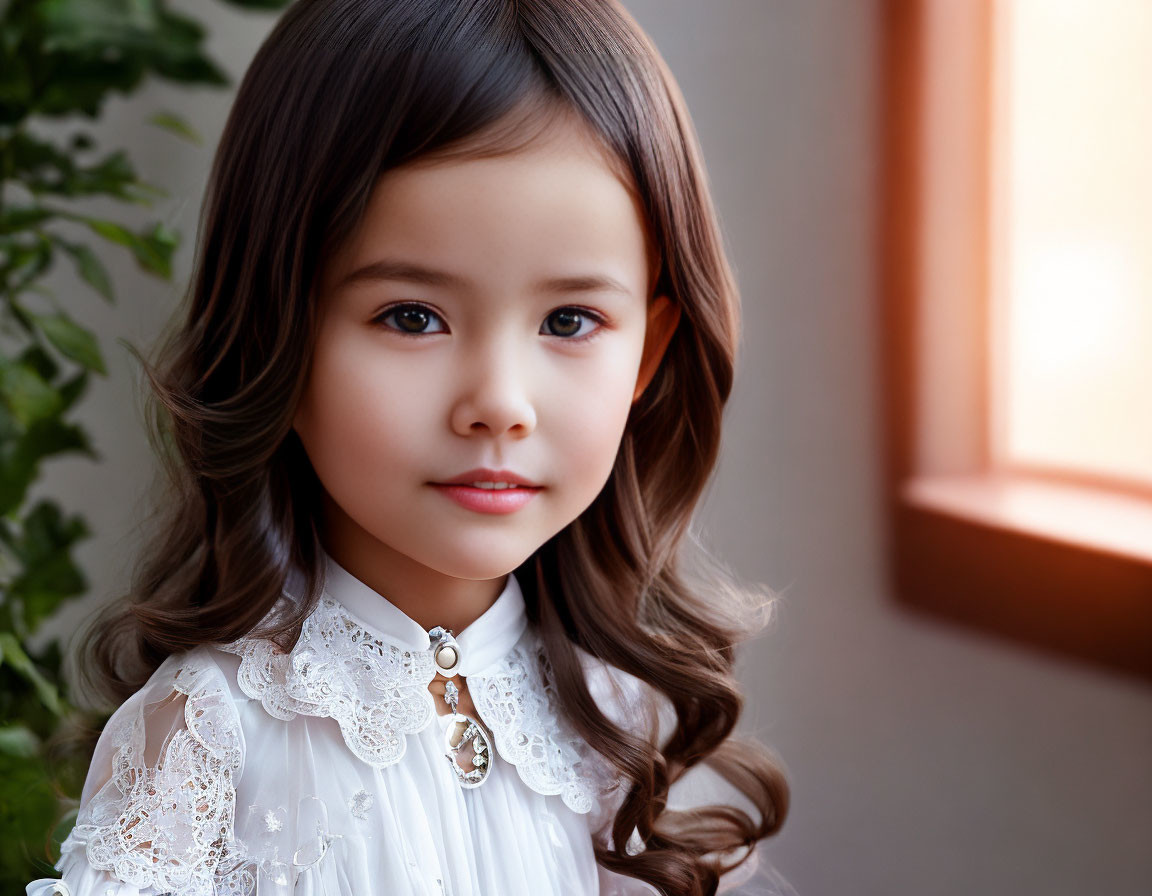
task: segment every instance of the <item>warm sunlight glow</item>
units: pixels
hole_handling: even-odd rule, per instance
[[[1004,467],[1039,467],[1100,475],[1152,485],[1152,161],[1152,3],[1123,0],[1016,0],[998,5],[993,142],[993,260],[995,452]]]

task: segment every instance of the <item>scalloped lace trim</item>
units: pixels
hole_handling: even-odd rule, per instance
[[[406,751],[406,735],[421,732],[437,716],[429,685],[436,674],[432,650],[409,650],[384,641],[362,627],[338,602],[325,595],[305,620],[297,643],[287,652],[271,640],[243,638],[220,647],[242,657],[236,680],[244,693],[260,702],[272,717],[288,721],[298,714],[336,719],[348,748],[359,758],[377,768],[398,763]],[[542,795],[560,795],[564,803],[581,815],[593,809],[599,794],[608,787],[606,766],[560,716],[555,691],[545,674],[547,663],[531,626],[507,655],[486,671],[469,677],[469,689],[480,717],[493,732],[499,754],[516,767],[524,783]]]
[[[203,676],[214,668],[212,662],[190,651],[176,671],[173,690],[185,695],[184,717],[187,728],[174,731],[154,768],[144,763],[145,727],[141,714],[123,721],[112,737],[121,744],[114,756],[112,777],[81,811],[61,850],[84,847],[89,864],[141,889],[151,887],[158,892],[178,892],[185,896],[247,896],[256,883],[249,859],[234,838],[235,776],[243,762],[243,742],[224,686],[203,684]]]
[[[338,603],[325,596],[305,621],[297,644],[287,653],[272,640],[243,638],[220,647],[242,657],[236,681],[245,694],[259,701],[272,717],[289,721],[298,714],[333,718],[339,725],[345,741],[356,757],[378,768],[400,761],[406,749],[405,734],[418,732],[431,723],[436,714],[433,697],[427,686],[436,673],[431,651],[408,651],[382,641],[359,625]]]
[[[472,676],[469,691],[478,712],[493,731],[498,752],[516,767],[521,778],[530,788],[544,795],[559,794],[564,803],[577,813],[589,813],[596,804],[599,793],[606,789],[605,767],[599,757],[564,724],[558,721],[553,709],[558,703],[550,666],[535,637],[529,646],[522,641],[489,673]]]

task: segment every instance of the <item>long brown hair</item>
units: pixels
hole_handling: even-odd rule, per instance
[[[291,567],[308,583],[298,615],[273,634],[291,644],[319,596],[322,550],[318,534],[321,487],[290,424],[308,373],[315,328],[314,289],[322,262],[352,234],[382,173],[419,157],[511,153],[560,110],[586,121],[641,199],[658,268],[653,289],[681,305],[680,321],[654,379],[632,409],[609,482],[588,509],[517,568],[531,620],[539,627],[566,714],[592,747],[612,761],[626,787],[611,828],[613,848],[595,852],[603,866],[647,881],[669,894],[710,895],[717,887],[719,855],[777,832],[789,806],[786,780],[766,747],[732,736],[743,702],[733,672],[734,646],[762,627],[772,598],[742,587],[718,565],[693,582],[683,560],[700,547],[690,523],[718,456],[723,408],[732,387],[739,333],[738,292],[725,255],[697,139],[677,85],[646,35],[616,0],[300,0],[287,10],[259,50],[241,83],[215,157],[199,224],[194,270],[182,310],[158,344],[155,364],[141,359],[150,383],[149,436],[162,464],[145,546],[128,593],[101,615],[81,643],[80,684],[105,700],[122,700],[140,687],[167,655],[204,643],[228,642],[252,632],[279,596]],[[663,746],[611,723],[590,695],[576,647],[641,679],[675,708],[676,730]],[[720,805],[680,813],[666,808],[670,785],[701,761],[718,770],[756,805],[760,818]],[[634,856],[624,847],[635,829],[646,847]]]

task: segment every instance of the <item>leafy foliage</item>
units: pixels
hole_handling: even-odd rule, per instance
[[[69,235],[68,227],[99,238],[97,246],[126,248],[142,270],[168,281],[180,235],[160,221],[140,228],[78,212],[68,202],[95,195],[147,207],[167,192],[140,179],[125,150],[99,153],[94,136],[80,128],[63,145],[33,134],[30,126],[44,119],[96,119],[110,93],[132,94],[149,75],[180,83],[228,86],[228,75],[204,53],[205,28],[199,22],[167,8],[164,0],[0,0],[0,331],[6,339],[0,351],[0,891],[21,893],[27,880],[52,875],[61,842],[73,823],[89,757],[58,748],[82,729],[98,722],[70,705],[61,671],[62,647],[55,638],[35,652],[28,641],[61,606],[86,594],[88,580],[71,556],[74,545],[91,534],[85,521],[50,500],[27,501],[45,459],[70,453],[100,460],[82,427],[64,419],[84,394],[92,374],[107,376],[107,366],[96,339],[41,282],[61,259],[103,300],[115,302],[114,285],[97,249]],[[192,127],[173,112],[160,109],[147,121],[181,138],[202,142]],[[280,10],[288,0],[228,0],[234,7]]]

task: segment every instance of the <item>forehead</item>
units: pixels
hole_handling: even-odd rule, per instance
[[[511,152],[426,158],[389,171],[378,180],[359,225],[333,265],[328,280],[331,287],[356,267],[386,258],[458,269],[501,286],[512,285],[513,278],[577,272],[551,269],[599,267],[601,272],[625,281],[639,293],[646,292],[650,252],[642,208],[630,184],[621,177],[619,166],[586,128],[568,117],[559,117]]]

